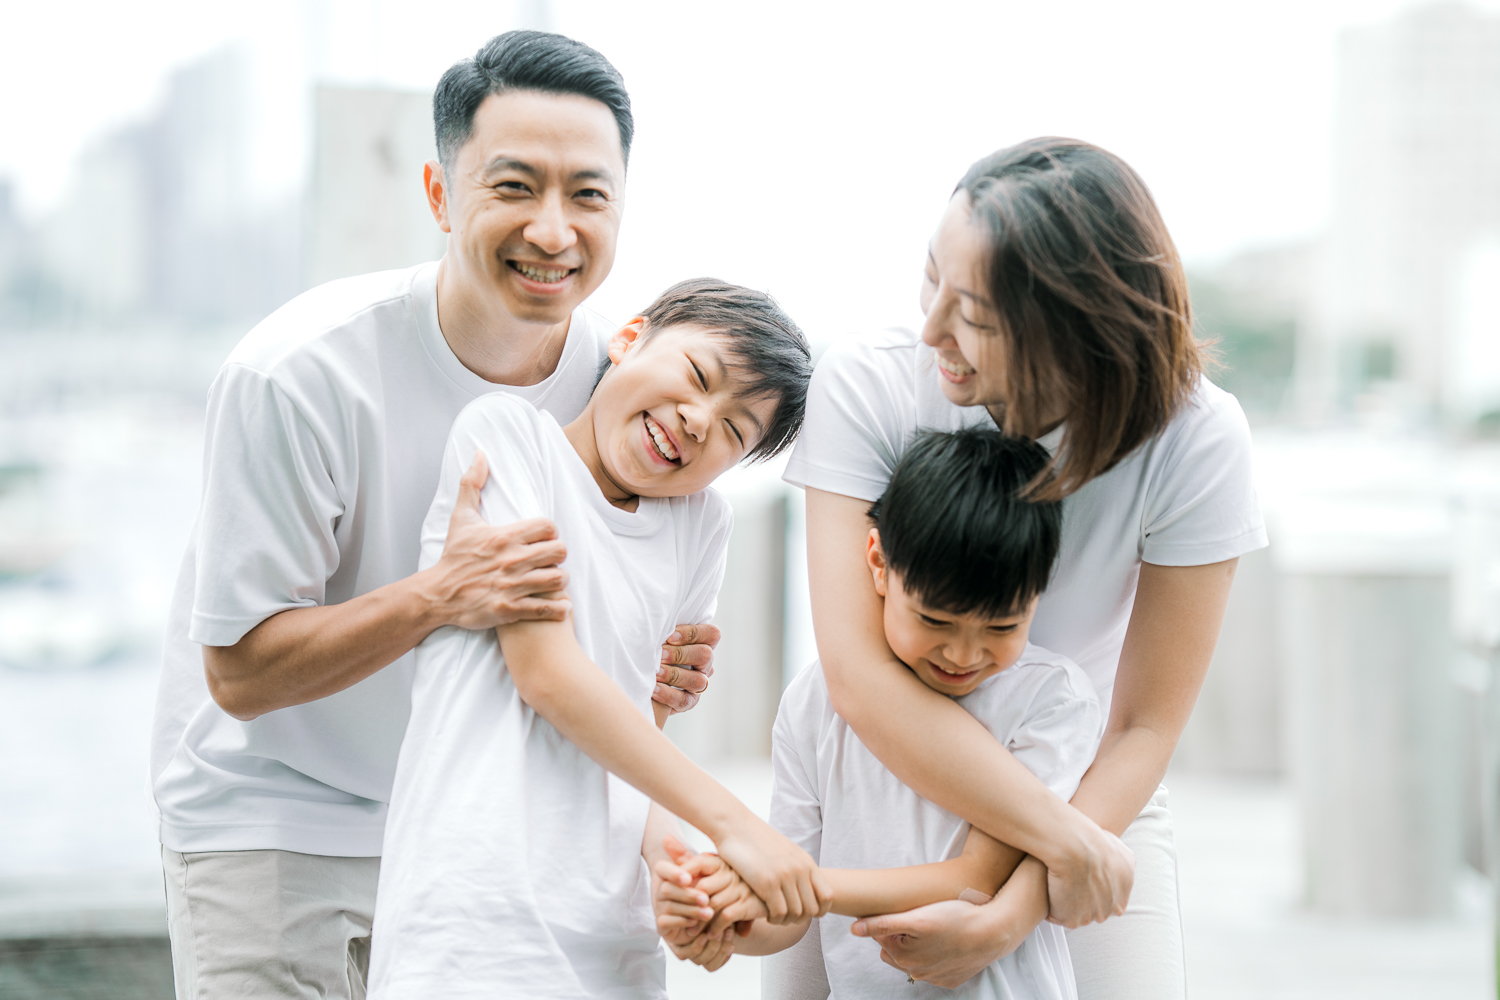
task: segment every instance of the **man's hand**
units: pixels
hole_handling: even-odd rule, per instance
[[[561,566],[567,550],[551,520],[537,518],[494,527],[483,520],[479,508],[481,491],[488,478],[487,459],[481,450],[461,480],[442,556],[435,565],[421,573],[421,591],[433,605],[436,621],[472,630],[482,630],[525,620],[563,621],[571,606],[564,593],[568,578]]]
[[[708,624],[680,624],[662,647],[661,665],[658,670],[653,700],[667,707],[673,714],[693,709],[713,673],[713,653],[722,635],[716,626]]]

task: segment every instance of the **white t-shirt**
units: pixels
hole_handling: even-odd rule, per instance
[[[650,800],[591,760],[522,701],[507,672],[495,632],[446,627],[435,632],[417,648],[411,715],[397,768],[379,883],[370,980],[371,1000],[444,997],[664,998],[665,967],[650,905],[648,870],[640,854]],[[482,514],[491,524],[549,516],[566,540],[575,633],[584,652],[623,689],[648,719],[662,643],[680,621],[708,621],[717,600],[732,522],[729,504],[711,489],[686,497],[642,498],[633,514],[610,505],[554,419],[499,393],[476,400],[459,415],[444,454],[441,483],[422,530],[422,566],[438,560],[461,476],[477,449],[483,448],[494,471],[480,498]]]
[[[919,796],[886,769],[831,707],[822,670],[816,661],[795,678],[783,696],[773,730],[772,825],[810,853],[821,867],[856,869],[892,868],[945,861],[961,853],[970,824]],[[1071,660],[1029,644],[1016,664],[984,681],[971,693],[956,699],[1054,793],[1069,800],[1095,755],[1102,730],[1101,710],[1089,679]],[[852,918],[830,915],[822,918],[813,947],[819,942],[832,998],[962,997],[968,1000],[1069,1000],[1077,995],[1063,928],[1043,922],[1010,955],[996,961],[956,991],[907,982],[905,974],[881,962],[878,943],[849,934]]]
[[[1082,667],[1096,687],[1106,715],[1142,561],[1165,566],[1203,565],[1235,558],[1268,544],[1252,478],[1251,441],[1247,422],[1235,398],[1203,378],[1187,404],[1158,435],[1065,500],[1061,548],[1050,585],[1042,595],[1031,630],[1032,641],[1063,654]],[[784,476],[788,483],[871,501],[881,496],[897,461],[918,429],[954,430],[994,424],[985,407],[957,407],[943,395],[931,350],[910,330],[889,330],[843,338],[826,350],[813,375],[803,429]],[[1059,445],[1061,426],[1039,441],[1052,452]]]
[[[339,694],[240,723],[220,709],[207,692],[200,644],[230,646],[261,621],[285,609],[340,603],[410,575],[417,569],[419,531],[437,484],[442,448],[455,415],[476,396],[502,389],[570,421],[587,403],[611,328],[600,316],[576,310],[557,369],[548,379],[529,387],[498,387],[465,368],[445,342],[437,318],[436,263],[331,282],[302,294],[255,327],[232,352],[209,391],[201,509],[180,573],[169,620],[153,733],[151,773],[163,845],[180,852],[274,849],[333,856],[378,856],[387,800],[409,704],[411,654]]]

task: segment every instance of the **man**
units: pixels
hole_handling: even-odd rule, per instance
[[[503,388],[566,422],[583,410],[612,327],[579,305],[608,275],[615,252],[633,124],[624,81],[601,54],[561,35],[511,31],[446,72],[433,98],[439,160],[423,170],[431,210],[449,240],[440,263],[334,282],[301,295],[256,327],[230,355],[209,393],[202,506],[174,599],[154,729],[152,779],[159,815],[178,996],[362,997],[387,795],[409,707],[412,648],[443,624],[480,630],[523,619],[561,619],[567,612],[564,541],[544,519],[489,527],[472,504],[455,509],[441,561],[417,573],[420,525],[436,488],[442,448],[454,416],[475,396]],[[664,650],[658,701],[687,709],[705,687],[717,629],[687,623]]]

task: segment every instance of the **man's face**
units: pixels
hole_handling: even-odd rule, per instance
[[[623,204],[625,168],[616,121],[607,106],[586,97],[518,91],[487,97],[475,112],[471,137],[454,155],[450,170],[432,173],[441,180],[441,197],[433,200],[434,213],[449,236],[448,266],[477,291],[497,295],[510,315],[527,322],[560,323],[601,284],[613,265]]]
[[[686,496],[700,491],[742,459],[757,445],[775,414],[775,399],[750,399],[736,389],[723,337],[688,325],[669,326],[639,340],[640,320],[635,320],[611,340],[610,355],[616,366],[605,375],[590,404],[596,447],[605,476],[627,496]]]
[[[1037,603],[1035,597],[1020,613],[995,617],[982,614],[955,614],[925,605],[919,596],[905,589],[899,575],[886,567],[877,529],[872,529],[867,545],[867,559],[878,593],[884,598],[883,621],[886,639],[893,652],[929,687],[948,696],[962,696],[975,690],[984,680],[1013,665],[1020,658],[1026,646]]]

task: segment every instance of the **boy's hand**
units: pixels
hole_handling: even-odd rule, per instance
[[[710,624],[683,624],[678,626],[662,647],[662,653],[653,700],[664,705],[674,713],[686,711],[694,707],[707,686],[714,669],[712,662],[715,648],[721,637],[720,629]]]
[[[832,890],[826,879],[808,854],[763,821],[747,812],[718,845],[720,856],[737,872],[764,903],[768,923],[779,925],[791,924],[826,914],[832,901]]]
[[[652,895],[659,933],[678,958],[699,964],[711,972],[717,970],[733,955],[735,930],[731,926],[711,933],[705,925],[715,913],[708,903],[711,896],[695,883],[726,868],[718,856],[710,854],[695,855],[676,838],[669,835],[662,840],[670,860],[659,860],[653,868],[655,887]]]

